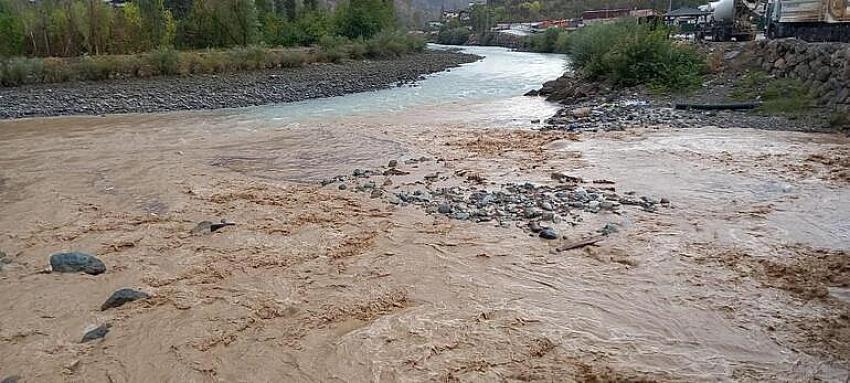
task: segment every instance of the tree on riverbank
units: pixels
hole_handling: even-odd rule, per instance
[[[264,44],[275,46],[295,46],[315,44],[325,36],[338,35],[353,39],[370,38],[381,31],[393,28],[395,23],[393,2],[386,0],[350,0],[339,4],[335,10],[320,7],[314,0],[134,0],[115,6],[101,0],[0,0],[0,56],[50,56],[67,57],[85,55],[118,54],[131,54],[171,47],[179,49],[218,48]]]

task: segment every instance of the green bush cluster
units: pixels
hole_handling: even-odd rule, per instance
[[[548,53],[569,53],[569,43],[568,36],[569,32],[560,29],[550,28],[542,33],[538,33],[531,36],[529,43],[529,49],[535,52]]]
[[[51,83],[70,81],[104,80],[112,78],[143,77],[162,75],[182,75],[228,73],[271,68],[295,68],[313,62],[338,62],[344,59],[390,58],[424,50],[426,42],[421,38],[400,32],[384,31],[369,39],[350,39],[339,36],[326,36],[320,42],[320,49],[315,54],[306,48],[269,48],[262,46],[237,47],[223,50],[178,51],[172,48],[161,48],[144,54],[132,55],[118,55],[84,56],[76,58],[13,58],[0,60],[0,86],[17,86],[26,84]]]
[[[343,37],[326,38],[320,41],[321,53],[327,62],[337,62],[345,58],[355,59],[370,58],[377,59],[398,57],[408,53],[424,51],[426,43],[422,37],[411,35],[396,31],[384,31],[367,40],[361,39],[350,40]]]
[[[468,28],[464,27],[457,27],[455,28],[447,28],[439,31],[436,39],[438,43],[442,44],[451,45],[460,45],[465,44],[468,40],[472,32]]]
[[[632,86],[644,84],[662,90],[686,90],[699,86],[707,69],[705,58],[692,47],[672,41],[668,38],[666,29],[632,21],[623,21],[619,23],[591,25],[583,28],[571,34],[567,40],[572,59],[573,66],[582,74],[592,79],[602,79],[607,80],[618,86]]]

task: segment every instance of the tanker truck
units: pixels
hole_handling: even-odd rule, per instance
[[[794,37],[811,42],[835,41],[840,42],[850,42],[850,1],[846,0],[769,0],[766,9],[766,34],[768,38]]]
[[[759,8],[757,3],[751,3],[744,0],[719,0],[699,7],[701,11],[706,12],[706,16],[699,25],[696,31],[696,39],[700,40],[710,37],[712,41],[730,41],[734,39],[738,41],[750,41],[755,39],[758,13],[755,9]]]

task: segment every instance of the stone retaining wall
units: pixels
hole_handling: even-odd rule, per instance
[[[821,105],[837,106],[845,110],[850,110],[850,44],[844,43],[809,43],[795,39],[783,39],[779,40],[764,40],[751,43],[750,47],[757,64],[767,72],[778,77],[799,79]]]

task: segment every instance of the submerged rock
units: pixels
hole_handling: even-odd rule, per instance
[[[130,302],[142,299],[146,299],[150,297],[150,295],[141,291],[128,288],[123,288],[114,292],[101,307],[102,311],[112,308],[116,308]]]
[[[85,343],[91,341],[103,338],[107,335],[109,331],[110,325],[104,324],[92,330],[85,333],[80,343]]]
[[[229,222],[224,219],[222,219],[220,223],[214,223],[210,221],[202,221],[197,224],[191,231],[192,234],[209,234],[217,231],[227,226],[232,226],[236,223]]]
[[[0,271],[2,271],[5,265],[10,264],[11,262],[11,260],[7,258],[7,254],[1,251],[0,252]]]
[[[559,238],[557,233],[554,229],[546,227],[541,230],[539,234],[540,238],[552,240]]]
[[[92,275],[96,275],[106,272],[106,265],[99,259],[91,255],[80,252],[68,252],[66,253],[59,253],[51,255],[50,260],[51,268],[53,272],[83,272]]]
[[[618,225],[611,223],[607,223],[604,227],[598,230],[599,233],[606,236],[611,234],[616,233],[620,230],[619,229]]]

